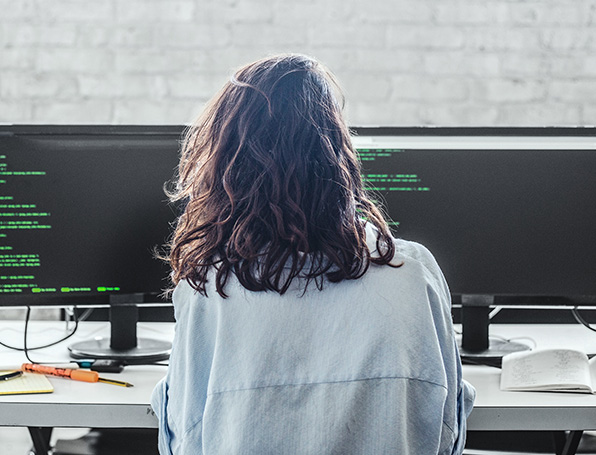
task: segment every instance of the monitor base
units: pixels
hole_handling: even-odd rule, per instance
[[[144,364],[158,362],[168,359],[171,351],[171,343],[159,340],[147,338],[137,338],[137,346],[127,349],[114,349],[110,346],[111,342],[111,338],[97,338],[97,339],[78,342],[68,347],[71,358],[78,359],[115,360],[125,364]]]
[[[524,344],[506,340],[493,338],[489,338],[489,345],[488,349],[477,351],[471,351],[464,348],[460,345],[459,347],[462,363],[473,364],[482,364],[496,366],[500,366],[502,361],[502,357],[510,353],[519,352],[532,349],[530,347]]]

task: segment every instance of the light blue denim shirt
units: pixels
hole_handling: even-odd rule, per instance
[[[190,454],[317,454],[461,454],[465,441],[466,419],[472,408],[475,391],[463,378],[451,320],[448,287],[432,255],[419,244],[396,240],[396,259],[405,263],[399,268],[372,265],[361,279],[326,284],[321,292],[313,285],[304,294],[299,283],[282,296],[272,292],[249,292],[232,277],[227,284],[228,299],[222,299],[211,285],[206,298],[198,294],[185,282],[178,284],[173,297],[176,319],[176,332],[167,376],[155,387],[151,404],[159,419],[159,450],[162,455]]]

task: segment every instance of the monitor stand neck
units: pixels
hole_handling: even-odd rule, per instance
[[[143,294],[129,294],[127,295],[110,295],[110,338],[99,338],[91,340],[82,341],[69,346],[70,356],[76,359],[115,360],[125,364],[142,364],[168,360],[172,343],[160,340],[137,337],[138,308],[137,304],[143,303]]]
[[[529,347],[523,344],[514,342],[504,339],[489,337],[489,330],[490,320],[489,316],[491,307],[494,306],[495,299],[493,295],[474,295],[466,294],[462,296],[461,320],[462,326],[462,341],[460,347],[460,355],[463,362],[472,363],[478,363],[500,365],[502,357],[510,353],[529,349]]]

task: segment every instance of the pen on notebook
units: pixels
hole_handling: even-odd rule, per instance
[[[23,372],[19,370],[17,371],[12,371],[0,373],[0,381],[4,381],[18,378],[18,377],[22,376]]]
[[[101,382],[109,384],[127,387],[132,387],[133,385],[127,382],[110,379],[99,377],[99,374],[95,371],[91,371],[78,369],[58,368],[35,364],[24,363],[21,367],[23,371],[45,374],[69,378],[75,380],[86,382]]]

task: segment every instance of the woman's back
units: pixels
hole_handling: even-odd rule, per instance
[[[397,253],[404,264],[400,269],[373,265],[362,278],[328,285],[321,291],[315,288],[304,293],[297,287],[280,296],[271,292],[249,292],[234,280],[229,283],[227,300],[212,292],[209,298],[202,297],[185,283],[180,284],[174,294],[177,323],[176,337],[168,377],[154,397],[154,404],[170,430],[161,434],[162,453],[172,446],[173,453],[216,454],[352,454],[393,453],[408,454],[459,453],[465,434],[465,415],[471,410],[471,390],[461,390],[461,375],[450,322],[448,290],[432,256],[420,245],[397,240]]]

